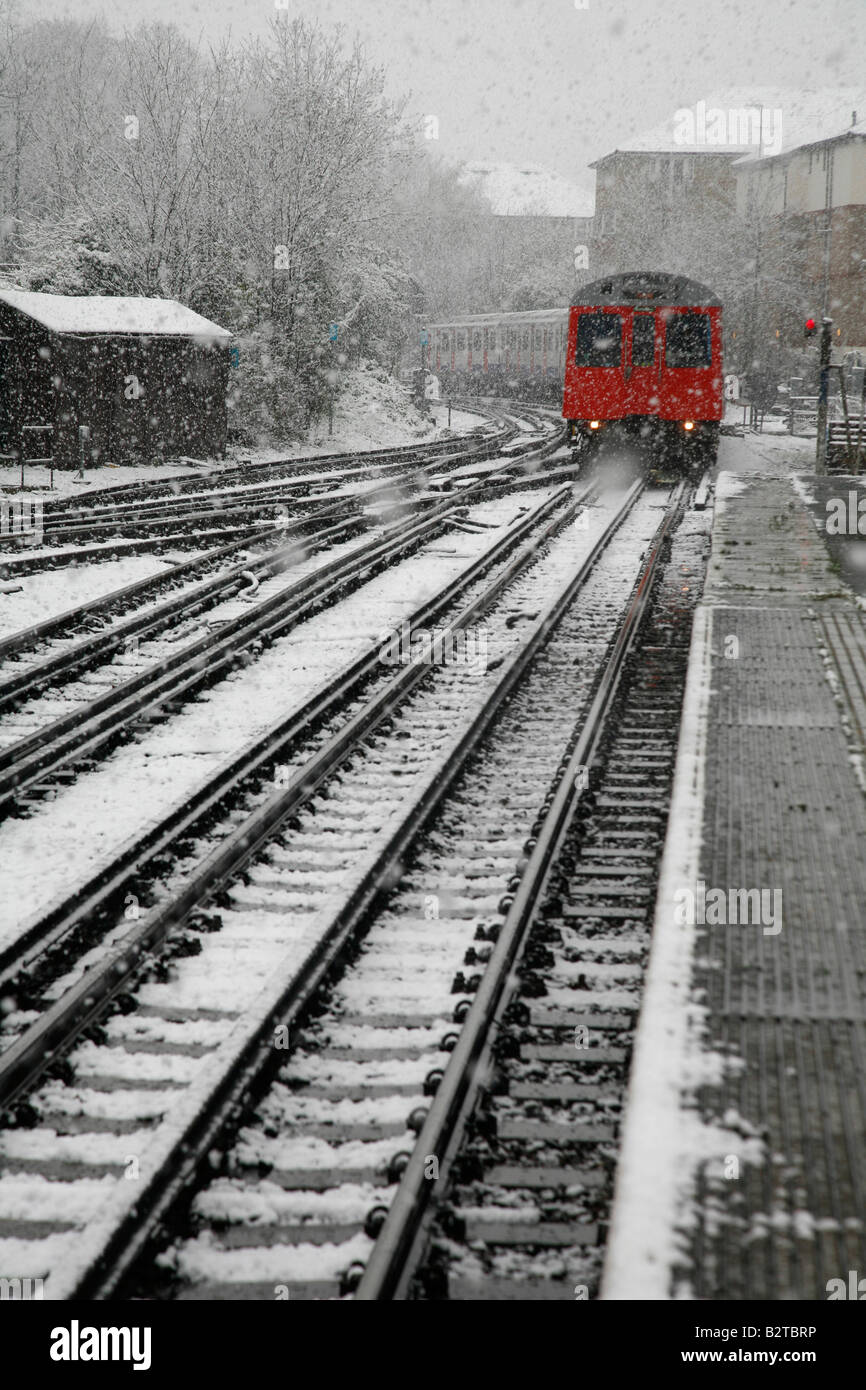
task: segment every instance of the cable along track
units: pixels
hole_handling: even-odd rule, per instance
[[[400,718],[400,703],[418,686],[414,700],[472,676],[455,665],[433,669],[420,663],[403,670],[312,759],[292,774],[287,787],[262,799],[251,815],[238,816],[235,834],[219,841],[206,861],[147,916],[106,961],[98,963],[0,1058],[3,1093],[8,1103],[30,1092],[21,1125],[0,1135],[5,1172],[0,1184],[0,1236],[19,1234],[18,1267],[37,1266],[49,1276],[49,1296],[99,1296],[113,1288],[207,1156],[232,1111],[283,1058],[270,1044],[274,1027],[288,1018],[290,1031],[383,885],[392,881],[404,851],[450,781],[436,757],[457,713],[469,720],[463,696],[448,703],[448,720],[436,748],[427,732],[414,756],[423,755],[426,791],[402,799],[380,832],[373,865],[355,865],[356,879],[341,865],[339,899],[312,916],[315,932],[297,902],[296,945],[284,956],[288,932],[278,912],[257,925],[255,941],[234,940],[206,902],[232,903],[236,876],[249,864],[251,887],[256,879],[255,860],[314,798],[324,782],[384,720]],[[504,669],[487,673],[503,699],[551,630],[547,620],[533,623],[528,646],[508,610],[495,613]],[[187,975],[180,987],[200,1003],[147,1002],[149,993],[171,987],[171,981],[139,984],[143,955],[169,930],[174,931],[174,968]],[[463,626],[479,617],[522,572],[543,576],[537,536],[457,620]],[[55,1079],[34,1094],[31,1088],[45,1072],[47,1051],[64,1051],[97,1020],[100,1032],[78,1046]],[[484,700],[473,727],[459,735],[445,765],[456,771],[486,721]],[[201,1006],[201,990],[217,992],[210,947],[222,954],[219,990],[226,992],[220,1007]],[[120,1152],[138,1154],[139,1176],[134,1183],[118,1182]],[[242,1011],[239,979],[267,984],[254,1006]],[[376,788],[365,804],[361,829],[368,840],[370,816],[385,794]],[[122,1008],[102,1023],[107,1000],[119,1000]],[[385,780],[399,787],[407,772],[392,768]],[[251,950],[240,973],[233,951]],[[622,510],[629,510],[641,488],[637,484]],[[204,971],[197,986],[188,971]],[[565,554],[563,538],[550,547]],[[593,549],[607,545],[614,528]],[[259,949],[259,975],[252,967]]]

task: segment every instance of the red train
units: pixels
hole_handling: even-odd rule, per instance
[[[631,272],[607,276],[580,288],[580,302],[570,308],[564,375],[562,416],[568,421],[570,439],[576,448],[604,435],[628,433],[651,442],[654,455],[680,466],[705,465],[715,460],[723,411],[722,325],[720,301],[708,288],[685,277],[661,273]]]

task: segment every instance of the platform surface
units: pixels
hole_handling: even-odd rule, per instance
[[[866,802],[863,779],[866,725],[866,613],[846,584],[821,529],[828,480],[844,497],[849,483],[797,475],[803,457],[729,440],[725,463],[745,470],[719,474],[710,567],[695,623],[671,817],[659,885],[646,997],[638,1033],[602,1297],[618,1299],[824,1300],[866,1272]]]

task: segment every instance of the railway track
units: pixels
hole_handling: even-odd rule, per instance
[[[159,1224],[227,1132],[284,1060],[272,1031],[287,1025],[292,1048],[306,1051],[293,1032],[331,970],[345,967],[344,953],[375,902],[398,882],[420,831],[496,720],[546,656],[552,666],[539,680],[545,700],[538,728],[550,727],[531,770],[546,785],[568,748],[560,696],[550,682],[570,679],[585,694],[632,584],[622,576],[623,560],[655,532],[659,509],[637,499],[637,485],[592,542],[585,566],[574,576],[573,531],[562,531],[577,504],[549,520],[543,506],[533,524],[549,528],[543,565],[537,531],[492,579],[472,576],[477,591],[456,621],[456,633],[483,614],[495,655],[483,680],[457,663],[434,668],[421,661],[383,680],[313,755],[291,754],[281,790],[263,781],[210,838],[209,853],[188,844],[195,825],[170,826],[162,852],[186,835],[186,856],[154,894],[154,905],[132,930],[116,930],[114,951],[76,960],[72,978],[56,977],[46,993],[50,1007],[35,1020],[10,1013],[0,1065],[0,1092],[19,1123],[1,1134],[0,1239],[17,1241],[18,1267],[40,1272],[53,1251],[49,1296],[101,1296],[115,1289],[158,1238]],[[382,1022],[371,1049],[388,1064],[378,1086],[388,1089],[391,1062],[413,1062],[398,1094],[424,1087],[415,1063],[429,1061],[430,1031],[406,1016],[405,999],[394,1020]],[[522,844],[539,808],[530,790],[514,798],[518,822],[498,838],[508,843],[492,879],[520,881]],[[265,1245],[283,1252],[289,1287],[298,1283],[298,1249],[308,1261],[309,1210],[293,1225],[285,1205]],[[462,963],[472,923],[456,913],[441,938],[449,966]],[[563,636],[575,614],[574,593],[595,584],[607,598],[582,614],[583,634]],[[323,1282],[351,1288],[356,1230]],[[397,1175],[370,1139],[374,1183]],[[138,1174],[133,1183],[118,1182],[118,1150],[125,1147]],[[360,1223],[366,1254],[387,1207],[379,1201],[377,1215]],[[423,957],[431,930],[416,915],[413,931],[400,919]],[[286,752],[276,736],[259,754],[258,773]],[[309,1191],[296,1183],[282,1186],[300,1211]],[[106,902],[126,886],[116,881],[96,886]],[[175,1272],[192,1279],[190,1260],[175,1251]],[[502,788],[484,821],[505,816]],[[92,896],[71,905],[89,919],[97,906]],[[460,1014],[472,1009],[471,986],[460,1001]],[[345,1001],[333,1021],[337,1030],[346,1023]],[[27,942],[27,950],[45,951],[46,938]],[[347,675],[334,699],[356,688]],[[47,1083],[44,1073],[74,1047]],[[341,829],[352,831],[353,847],[340,844]],[[241,978],[252,996],[247,1002],[237,996]],[[307,1115],[310,1125],[334,1124],[335,1120]],[[317,1167],[319,1195],[330,1190]],[[417,1113],[407,1133],[427,1122]],[[247,1251],[243,1233],[232,1249]],[[345,795],[353,776],[358,792]]]
[[[203,484],[213,481],[219,489],[299,479],[311,474],[351,471],[355,466],[363,470],[392,465],[402,467],[408,461],[448,452],[461,442],[471,445],[474,440],[493,433],[486,425],[460,435],[424,443],[380,448],[355,455],[343,452],[280,458],[260,463],[242,462],[236,466],[131,482],[110,487],[88,489],[87,502],[96,501],[97,505],[152,500],[161,497],[171,501],[185,494],[201,492]],[[70,496],[50,500],[45,506],[51,513],[61,514],[82,510],[80,497]],[[347,458],[364,460],[359,464],[346,465]]]
[[[78,769],[89,767],[141,727],[141,721],[162,718],[245,662],[327,605],[336,602],[350,586],[365,581],[459,520],[469,500],[515,486],[507,479],[498,483],[471,483],[441,501],[431,501],[412,518],[381,528],[362,544],[346,549],[299,579],[285,569],[293,554],[280,549],[239,565],[190,592],[171,597],[156,609],[114,623],[111,628],[39,659],[21,659],[22,649],[54,631],[51,622],[7,640],[6,654],[16,654],[21,669],[0,684],[0,815],[25,812],[37,800],[55,793],[58,780],[74,778]],[[201,633],[201,616],[213,610],[244,577],[252,583],[255,595],[247,603],[239,600],[214,630]],[[357,527],[350,515],[306,539],[308,548],[333,543]],[[101,598],[94,607],[101,612],[108,600]],[[58,690],[67,692],[59,709]],[[268,580],[258,593],[259,575]]]
[[[282,517],[288,522],[290,506],[295,522],[326,507],[336,495],[343,509],[387,503],[401,479],[417,487],[432,469],[439,473],[491,457],[517,433],[515,427],[503,418],[492,432],[467,440],[451,440],[446,450],[438,443],[401,450],[395,458],[357,461],[358,455],[350,455],[351,464],[328,472],[306,468],[300,474],[277,481],[255,482],[220,479],[219,486],[156,496],[117,497],[118,490],[106,490],[99,496],[89,495],[85,507],[75,498],[48,505],[43,518],[44,541],[49,545],[78,544],[83,540],[131,540],[141,546],[140,536],[176,540],[189,526],[204,534],[217,533],[227,539],[230,534],[259,525],[272,525]]]
[[[393,684],[387,663],[382,663],[380,646],[362,645],[360,656],[337,668],[324,688],[314,685],[309,699],[300,704],[217,769],[162,820],[113,853],[107,867],[48,911],[17,927],[0,949],[0,987],[4,992],[32,994],[35,983],[40,989],[68,968],[69,959],[116,927],[128,889],[144,898],[149,881],[163,872],[171,857],[193,834],[208,835],[215,816],[232,816],[238,800],[248,794],[255,799],[274,782],[274,767],[285,780],[292,757],[304,757],[304,750],[327,739],[333,722],[345,718],[344,709],[357,696],[365,695],[368,701]],[[468,566],[458,569],[454,578],[410,615],[408,632],[427,631],[444,618],[467,589],[512,572],[514,549],[540,528],[562,526],[561,510],[570,500],[570,490],[562,488],[508,528]],[[590,495],[588,488],[580,495],[583,502]],[[51,952],[60,944],[58,957]]]
[[[356,1296],[363,1299],[412,1298],[469,1301],[583,1300],[597,1296],[611,1207],[630,1060],[649,948],[656,883],[664,842],[694,608],[700,597],[709,545],[708,526],[694,513],[675,535],[653,592],[645,583],[635,596],[630,629],[624,627],[556,789],[525,845],[526,869],[511,901],[502,901],[494,931],[478,928],[483,945],[470,948],[466,962],[493,953],[452,1058]],[[419,1153],[439,1156],[439,1178],[435,1186],[419,1173]]]

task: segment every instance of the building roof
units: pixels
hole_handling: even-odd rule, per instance
[[[0,301],[26,315],[52,332],[63,334],[97,334],[155,336],[178,336],[228,340],[232,336],[230,332],[174,300],[157,298],[116,296],[66,296],[0,288]]]
[[[866,88],[845,87],[809,90],[772,88],[764,89],[724,89],[688,106],[684,103],[671,111],[663,122],[621,142],[616,149],[601,157],[605,159],[616,153],[703,154],[739,155],[743,159],[767,158],[809,144],[840,137],[851,131],[861,134],[866,128]],[[756,109],[765,113],[766,130],[772,144],[761,148],[752,140],[741,141],[739,123],[731,114]],[[684,112],[692,112],[696,136],[700,125],[698,106],[702,107],[705,126],[710,126],[710,112],[724,113],[723,129],[728,139],[698,138],[692,142],[686,139],[688,123],[683,117]]]
[[[593,193],[574,184],[554,171],[539,165],[520,166],[478,161],[464,165],[460,182],[475,185],[489,201],[496,216],[531,216],[561,218],[591,218],[594,213]]]

